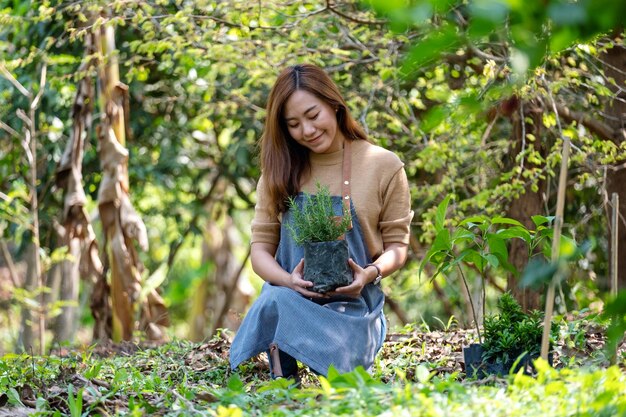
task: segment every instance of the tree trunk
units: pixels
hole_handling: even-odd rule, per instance
[[[540,107],[531,102],[517,102],[516,98],[509,100],[510,119],[513,127],[511,159],[506,169],[512,169],[516,160],[516,156],[523,152],[531,146],[540,147],[539,151],[545,157],[545,150],[540,144],[540,128],[542,124]],[[537,184],[537,191],[533,191],[529,183],[523,193],[508,206],[507,216],[521,222],[526,228],[534,229],[534,225],[530,216],[544,214],[542,195],[546,192],[546,181],[539,180]],[[507,288],[516,299],[525,311],[541,308],[540,293],[529,288],[520,288],[517,277],[512,274],[508,274],[507,281]],[[509,248],[509,261],[521,275],[529,260],[528,245],[520,239],[512,239]],[[533,124],[522,119],[522,115],[533,119]],[[531,143],[528,138],[529,133],[537,139]]]
[[[20,332],[18,338],[18,342],[17,351],[24,352],[31,352],[35,347],[35,341],[36,327],[34,322],[33,322],[35,315],[32,309],[25,305],[21,307],[21,323]],[[24,288],[29,294],[33,294],[37,288],[39,278],[37,274],[38,254],[39,247],[32,242],[28,247],[26,256],[27,262],[26,278],[24,284]]]
[[[87,140],[92,124],[93,103],[95,98],[92,77],[86,76],[79,82],[72,110],[72,129],[70,137],[56,171],[56,185],[64,191],[64,208],[62,222],[57,228],[61,242],[68,247],[68,252],[71,256],[69,260],[64,260],[61,265],[61,280],[57,299],[65,304],[60,315],[56,320],[54,328],[55,333],[54,340],[58,343],[74,341],[77,326],[78,294],[81,269],[97,277],[102,273],[102,267],[97,248],[97,244],[88,213],[85,208],[86,198],[82,184],[82,166],[85,140]],[[85,57],[91,57],[95,51],[93,36],[88,34],[85,39]],[[79,72],[88,74],[94,63],[92,59],[87,59],[80,65]],[[83,245],[87,253],[83,256]]]
[[[198,289],[194,294],[190,316],[190,333],[189,338],[194,341],[198,341],[214,334],[217,329],[225,327],[234,328],[238,326],[239,319],[238,314],[243,312],[249,301],[249,293],[240,286],[240,279],[243,272],[243,266],[248,258],[249,252],[242,262],[238,262],[233,250],[236,245],[236,231],[232,219],[225,211],[222,205],[214,202],[208,211],[212,212],[211,219],[206,226],[205,239],[203,246],[203,262],[210,262],[213,266],[206,278],[198,285]]]
[[[605,103],[606,123],[614,129],[613,139],[618,147],[623,146],[626,141],[626,46],[624,46],[623,39],[619,38],[615,42],[615,46],[606,50],[601,56],[604,66],[605,75],[609,78],[613,78],[615,84],[609,83],[608,87],[614,92],[613,98]],[[622,163],[607,171],[607,201],[611,200],[612,193],[617,193],[619,197],[618,245],[618,266],[617,270],[618,284],[620,290],[626,289],[626,179],[626,170]],[[610,210],[606,210],[609,214],[608,218],[610,219]],[[609,254],[613,251],[611,246]],[[609,232],[609,242],[611,241]]]
[[[45,296],[40,254],[39,217],[37,185],[37,133],[36,128],[37,124],[36,111],[44,90],[47,68],[45,64],[42,68],[39,90],[36,96],[22,88],[29,100],[29,110],[28,115],[20,108],[17,112],[17,116],[24,122],[22,145],[24,149],[29,168],[28,182],[30,203],[29,210],[32,223],[30,227],[31,237],[27,260],[28,264],[25,289],[32,292],[26,296],[36,296],[35,290],[40,289],[37,311],[39,343],[39,354],[43,355],[45,351]],[[23,306],[22,327],[21,340],[23,349],[33,348],[34,315],[28,306]]]
[[[79,284],[79,265],[78,261],[81,255],[81,241],[77,238],[73,238],[68,242],[69,252],[73,260],[66,260],[62,262],[61,271],[62,276],[58,300],[65,303],[60,314],[55,320],[54,333],[54,341],[57,343],[73,343],[75,339],[76,333],[78,326],[78,306]]]
[[[128,87],[120,81],[113,26],[103,26],[96,33],[96,46],[104,60],[99,66],[99,89],[100,105],[103,115],[98,133],[99,141],[99,155],[103,170],[103,175],[98,194],[98,205],[106,242],[105,246],[111,273],[110,290],[112,313],[112,337],[115,341],[131,339],[135,325],[135,314],[141,315],[141,324],[150,339],[160,339],[164,336],[161,327],[169,324],[168,315],[163,301],[156,290],[151,290],[145,299],[140,300],[141,290],[141,274],[143,268],[134,245],[136,240],[142,250],[147,250],[148,246],[147,232],[144,223],[134,209],[130,200],[127,164],[129,155],[125,145],[129,130]],[[109,295],[103,292],[107,288],[100,283],[98,287],[98,295],[105,296]],[[94,301],[96,305],[106,306],[107,300]],[[104,330],[108,327],[100,325]]]

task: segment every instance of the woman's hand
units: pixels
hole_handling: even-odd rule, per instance
[[[312,297],[316,298],[323,297],[321,294],[314,292],[308,290],[307,288],[313,287],[314,283],[303,279],[304,259],[301,259],[300,261],[294,269],[290,276],[290,282],[289,287],[299,293],[306,297]]]
[[[335,294],[348,296],[353,297],[359,297],[363,289],[371,280],[366,271],[360,266],[350,258],[348,262],[353,271],[353,280],[351,284],[347,286],[337,288],[334,292]]]

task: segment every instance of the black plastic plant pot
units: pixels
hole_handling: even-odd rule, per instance
[[[334,290],[339,287],[348,285],[353,281],[352,271],[348,263],[349,253],[347,241],[343,240],[335,240],[337,241],[319,242],[305,242],[303,246],[304,248],[304,279],[313,282],[314,286],[310,290],[323,294]]]
[[[526,355],[517,362],[517,357],[507,362],[497,361],[487,361],[483,359],[483,346],[480,344],[472,344],[468,347],[463,347],[463,354],[465,371],[468,378],[473,378],[482,379],[489,375],[496,375],[501,376],[508,375],[512,368],[514,373],[523,368],[526,375],[532,375],[535,371],[532,361],[538,358]],[[552,367],[553,363],[553,354],[549,352],[548,358],[548,362]]]

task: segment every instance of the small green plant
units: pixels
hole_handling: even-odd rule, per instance
[[[549,282],[561,263],[566,264],[588,250],[589,246],[585,244],[579,248],[572,238],[562,235],[559,253],[560,264],[552,264],[540,259],[549,259],[551,255],[551,244],[554,232],[552,224],[554,217],[536,215],[530,217],[536,229],[529,229],[515,219],[500,216],[490,217],[483,215],[468,217],[459,221],[446,222],[446,216],[452,196],[448,196],[438,205],[435,216],[435,228],[436,236],[419,269],[420,276],[427,263],[435,268],[432,279],[441,274],[447,275],[456,270],[467,293],[470,293],[465,267],[470,266],[478,272],[481,280],[482,298],[482,311],[485,312],[487,277],[490,270],[513,274],[519,278],[520,273],[509,260],[508,245],[513,239],[524,240],[530,261],[524,271],[521,281],[523,287]],[[470,296],[470,305],[479,340],[482,344],[482,336],[474,302]]]
[[[483,360],[502,363],[509,363],[517,359],[525,351],[529,357],[538,357],[540,353],[543,328],[543,314],[539,311],[525,313],[514,297],[508,291],[500,297],[497,305],[500,313],[496,315],[485,316],[484,324]],[[555,340],[557,336],[557,326],[553,324],[551,330],[552,339]]]
[[[69,384],[68,389],[68,406],[70,413],[71,417],[82,417],[83,401],[83,388],[79,388],[77,392],[75,397],[74,394],[74,388],[72,384]]]
[[[336,240],[350,229],[351,219],[350,211],[344,209],[343,216],[339,217],[334,215],[332,198],[329,190],[327,186],[323,186],[318,182],[316,185],[316,195],[304,194],[304,201],[302,207],[298,207],[295,198],[291,197],[288,200],[289,207],[293,209],[293,223],[287,225],[289,230],[297,244],[301,245],[306,242],[323,242]]]

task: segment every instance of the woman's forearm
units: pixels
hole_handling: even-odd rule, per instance
[[[385,277],[400,269],[406,262],[408,251],[408,245],[397,243],[391,243],[386,245],[383,253],[373,262],[380,270],[383,277]],[[377,271],[373,266],[365,269],[370,279],[369,282],[373,282],[376,277]]]
[[[274,257],[276,247],[273,245],[262,243],[253,243],[251,250],[251,262],[254,272],[265,281],[274,285],[285,286],[289,286],[290,282],[290,273],[284,270],[278,263]]]

